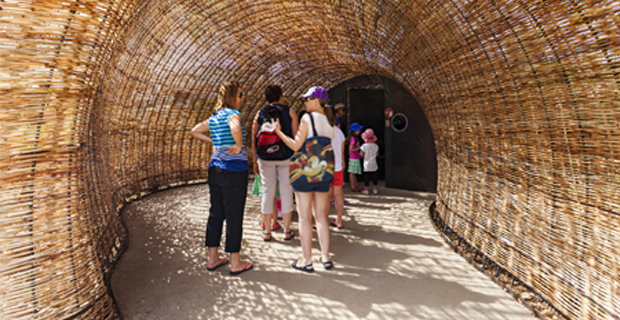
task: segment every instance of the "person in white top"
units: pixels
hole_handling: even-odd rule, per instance
[[[297,200],[299,217],[299,233],[302,251],[302,258],[293,262],[293,268],[307,272],[313,272],[311,252],[312,248],[312,216],[313,206],[315,209],[315,217],[317,224],[317,233],[322,254],[320,261],[326,270],[332,269],[334,265],[330,259],[329,250],[329,231],[328,214],[330,209],[329,194],[329,181],[323,185],[309,189],[299,189],[294,187],[295,195]],[[302,116],[298,130],[294,140],[283,133],[278,120],[273,122],[277,134],[292,151],[298,151],[303,145],[307,138],[315,135],[328,137],[333,140],[336,136],[335,118],[330,109],[326,107],[328,100],[328,93],[323,87],[312,87],[302,96],[305,100],[306,114]],[[317,133],[313,132],[310,117],[312,115]]]
[[[337,133],[335,138],[332,141],[332,146],[334,153],[335,162],[334,175],[334,179],[330,187],[330,194],[333,194],[337,216],[336,220],[329,223],[333,226],[339,229],[343,229],[342,218],[345,203],[343,190],[344,182],[344,178],[343,174],[345,166],[344,158],[345,159],[344,153],[345,149],[344,147],[346,138],[343,132],[338,128],[336,128]]]
[[[375,143],[377,140],[373,130],[369,128],[362,133],[362,138],[365,142],[360,148],[363,161],[364,174],[365,184],[365,189],[361,192],[364,194],[368,194],[369,181],[372,175],[373,183],[373,193],[378,194],[377,182],[378,182],[378,166],[376,158],[379,154],[379,146]]]

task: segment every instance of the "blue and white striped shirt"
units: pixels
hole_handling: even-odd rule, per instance
[[[229,120],[233,115],[240,115],[240,111],[229,108],[224,108],[217,111],[217,113],[208,119],[209,129],[213,144],[216,149],[215,153],[213,155],[209,166],[215,166],[224,170],[239,172],[248,170],[247,153],[245,147],[246,132],[242,120],[240,124],[243,134],[242,149],[240,153],[236,154],[232,154],[227,151],[227,147],[234,145],[235,142],[230,129]]]

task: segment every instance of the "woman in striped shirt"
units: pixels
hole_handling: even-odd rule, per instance
[[[191,131],[192,136],[203,141],[212,143],[214,150],[208,171],[208,181],[210,189],[210,214],[208,220],[206,234],[206,245],[208,249],[208,256],[207,270],[212,271],[225,264],[231,262],[230,275],[237,275],[254,267],[251,261],[241,261],[240,256],[244,210],[246,200],[248,180],[248,168],[247,155],[245,147],[245,131],[239,110],[243,100],[243,91],[237,81],[225,82],[220,89],[214,115],[208,119],[195,126]],[[225,252],[230,253],[230,258],[220,258],[218,249],[220,245],[224,219],[227,223]],[[210,132],[210,137],[204,133]]]

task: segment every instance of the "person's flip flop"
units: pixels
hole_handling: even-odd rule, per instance
[[[271,233],[269,233],[263,232],[262,235],[263,240],[266,242],[268,242],[272,240],[272,238]]]
[[[329,270],[334,268],[334,265],[332,261],[327,261],[323,262],[322,259],[322,258],[319,259],[320,261],[323,265],[326,270]]]
[[[299,270],[306,272],[311,273],[315,270],[314,269],[311,262],[309,265],[300,266],[297,264],[299,261],[300,260],[296,260],[292,263],[292,267],[298,270]]]
[[[210,268],[208,266],[207,269],[209,271],[213,271],[220,267],[221,266],[226,264],[230,261],[229,260],[228,258],[222,258],[220,264],[219,264],[215,266]]]
[[[238,271],[232,271],[232,269],[229,273],[230,275],[235,276],[240,274],[244,272],[252,269],[253,268],[253,264],[249,261],[245,261],[245,264],[243,269]]]
[[[343,229],[345,227],[342,225],[337,225],[335,221],[333,221],[329,223],[331,224],[331,225],[339,229]]]
[[[287,231],[289,232],[284,232],[285,236],[284,236],[283,240],[288,241],[293,239],[295,235],[295,232],[293,231]]]

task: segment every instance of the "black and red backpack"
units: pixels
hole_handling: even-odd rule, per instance
[[[289,107],[278,104],[271,104],[259,110],[259,115],[257,119],[258,127],[255,139],[257,156],[263,160],[282,160],[289,159],[293,153],[278,136],[272,123],[272,119],[278,119],[281,126],[281,131],[292,138],[292,121],[289,114]]]

